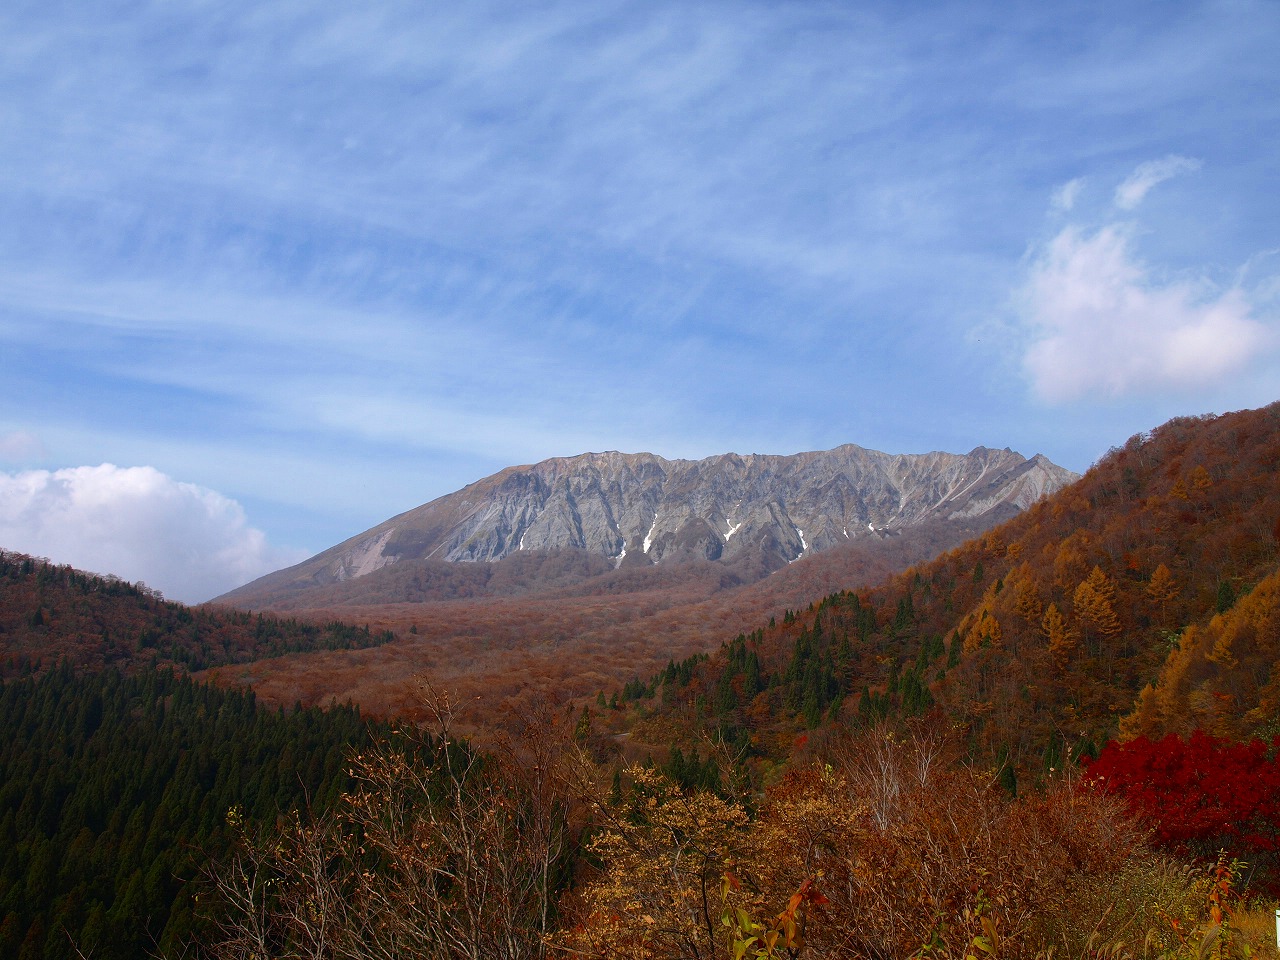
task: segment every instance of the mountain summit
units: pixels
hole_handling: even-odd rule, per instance
[[[700,460],[668,460],[652,454],[590,453],[510,468],[388,520],[296,566],[269,575],[220,598],[236,604],[363,577],[388,566],[413,561],[496,562],[517,554],[572,550],[628,567],[696,560],[727,562],[750,557],[756,569],[774,570],[809,554],[870,537],[886,537],[935,521],[1006,519],[1078,478],[1039,455],[1029,459],[1007,449],[976,448],[968,454],[891,455],[846,444],[832,450],[783,456],[723,454]]]

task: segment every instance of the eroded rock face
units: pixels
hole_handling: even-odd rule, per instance
[[[929,520],[980,517],[999,512],[1011,515],[1078,478],[1038,455],[1029,459],[1011,451],[980,447],[967,454],[888,455],[849,444],[830,451],[781,456],[725,454],[697,461],[669,460],[650,454],[594,453],[510,468],[389,520],[293,568],[265,577],[315,585],[351,579],[404,560],[496,561],[521,551],[580,549],[624,565],[676,562],[682,559],[730,560],[746,552],[756,551],[774,568],[852,539],[889,534]]]

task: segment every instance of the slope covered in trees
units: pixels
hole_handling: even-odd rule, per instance
[[[1196,729],[1231,740],[1270,739],[1280,735],[1280,611],[1280,569],[1234,598],[1235,586],[1229,586],[1221,595],[1222,612],[1205,621],[1186,626],[1154,682],[1143,688],[1136,710],[1120,725],[1125,737],[1176,734],[1186,737]]]
[[[302,650],[363,648],[387,641],[390,637],[333,620],[322,625],[211,608],[195,608],[167,601],[150,589],[114,578],[98,576],[29,556],[0,550],[0,677],[19,675],[38,663],[48,666],[66,660],[88,669],[109,665],[172,665],[188,671]]]
[[[20,958],[136,958],[161,950],[176,957],[187,938],[200,932],[192,883],[211,860],[225,856],[235,836],[227,821],[232,810],[246,823],[270,825],[285,811],[306,805],[325,810],[349,784],[346,762],[349,752],[370,742],[370,731],[353,707],[284,713],[257,707],[252,693],[219,690],[167,671],[140,670],[131,675],[112,669],[79,674],[66,662],[40,675],[0,682],[0,956]]]
[[[369,742],[369,731],[354,707],[294,712],[260,708],[252,692],[219,690],[190,680],[185,671],[299,650],[368,648],[388,638],[338,621],[319,624],[171,603],[145,587],[82,572],[37,558],[0,551],[0,956],[25,958],[138,957],[160,949],[174,956],[198,927],[191,884],[212,857],[221,857],[233,842],[227,815],[236,809],[244,824],[270,825],[284,811],[306,805],[324,810],[347,784],[345,761],[351,748]]]
[[[824,721],[854,722],[921,713],[936,706],[967,730],[973,750],[986,757],[1011,759],[1013,768],[1039,776],[1071,756],[1094,752],[1117,733],[1158,735],[1200,726],[1231,737],[1274,733],[1279,677],[1272,677],[1277,648],[1276,581],[1280,542],[1280,404],[1216,417],[1180,418],[1112,450],[1076,484],[957,549],[893,577],[878,588],[841,592],[740,639],[693,674],[687,687],[664,693],[669,705],[690,720],[721,727],[732,739],[774,756],[787,753],[796,735],[810,728],[821,738]],[[743,651],[755,656],[760,679],[746,678]]]
[[[662,668],[667,661],[715,648],[723,639],[754,628],[774,614],[845,587],[871,585],[987,530],[985,521],[952,521],[924,525],[906,533],[869,537],[804,558],[758,582],[743,585],[728,568],[709,562],[615,570],[606,576],[539,594],[329,607],[305,612],[319,623],[336,619],[370,625],[379,637],[393,631],[397,639],[368,650],[304,652],[216,671],[217,682],[250,683],[262,699],[284,704],[355,700],[367,711],[386,716],[414,709],[417,677],[424,676],[470,705],[466,716],[482,727],[506,711],[524,708],[545,696],[579,701]],[[388,577],[400,577],[412,571],[386,567]],[[531,558],[516,558],[509,569],[533,562]],[[379,582],[380,571],[360,580]]]
[[[1221,417],[1177,420],[1110,453],[1075,486],[973,541],[869,588],[846,589],[763,622],[708,656],[700,652],[565,714],[557,707],[490,761],[437,738],[416,758],[388,742],[351,758],[356,782],[345,781],[334,745],[364,743],[353,712],[264,714],[247,695],[225,693],[140,666],[161,647],[140,642],[144,611],[172,616],[179,638],[191,623],[231,625],[212,657],[252,657],[272,620],[169,607],[140,589],[105,582],[135,643],[114,659],[96,626],[93,582],[21,558],[6,632],[48,642],[76,624],[90,664],[115,659],[133,670],[93,673],[62,666],[0,686],[6,767],[0,773],[0,953],[68,957],[72,942],[99,957],[138,955],[153,938],[173,956],[184,932],[195,931],[216,955],[371,956],[412,949],[434,956],[543,957],[556,950],[588,956],[883,956],[1194,955],[1234,941],[1229,912],[1240,870],[1228,862],[1196,870],[1148,847],[1143,804],[1163,815],[1149,760],[1179,772],[1167,786],[1200,794],[1170,842],[1236,840],[1274,851],[1274,815],[1257,822],[1245,786],[1265,763],[1266,802],[1274,809],[1275,746],[1153,738],[1202,726],[1234,740],[1268,732],[1274,723],[1277,573],[1280,532],[1280,407]],[[1059,774],[1116,733],[1151,735],[1126,754],[1104,753],[1095,776],[1130,807]],[[196,850],[221,853],[210,930],[183,899]],[[284,817],[261,838],[225,811],[268,820],[310,796],[315,817]],[[1240,837],[1193,832],[1229,807]],[[654,754],[651,766],[621,767],[615,753]],[[567,637],[548,652],[566,660]]]

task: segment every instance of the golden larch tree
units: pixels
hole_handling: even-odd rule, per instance
[[[1049,652],[1059,669],[1065,669],[1074,656],[1078,646],[1078,637],[1074,630],[1070,629],[1056,604],[1050,603],[1044,614],[1042,621],[1042,629],[1047,640]]]
[[[1168,567],[1164,563],[1160,563],[1153,572],[1146,588],[1146,594],[1161,610],[1179,594],[1180,588]]]
[[[1115,599],[1114,587],[1106,575],[1098,566],[1094,566],[1089,576],[1078,585],[1073,596],[1073,604],[1076,615],[1093,633],[1104,639],[1109,639],[1121,633],[1121,624],[1114,607]]]

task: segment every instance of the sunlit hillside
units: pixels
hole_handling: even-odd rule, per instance
[[[766,754],[777,755],[798,733],[877,718],[921,715],[935,708],[966,731],[972,746],[986,756],[1010,756],[1017,767],[1039,776],[1071,754],[1095,751],[1117,734],[1185,732],[1197,727],[1234,738],[1276,734],[1277,661],[1276,577],[1280,543],[1280,406],[1214,417],[1180,418],[1112,450],[1076,484],[996,529],[872,588],[839,592],[749,634],[693,673],[688,691],[665,699],[705,725],[726,724]],[[740,677],[747,652],[759,658],[761,679],[744,691]]]

